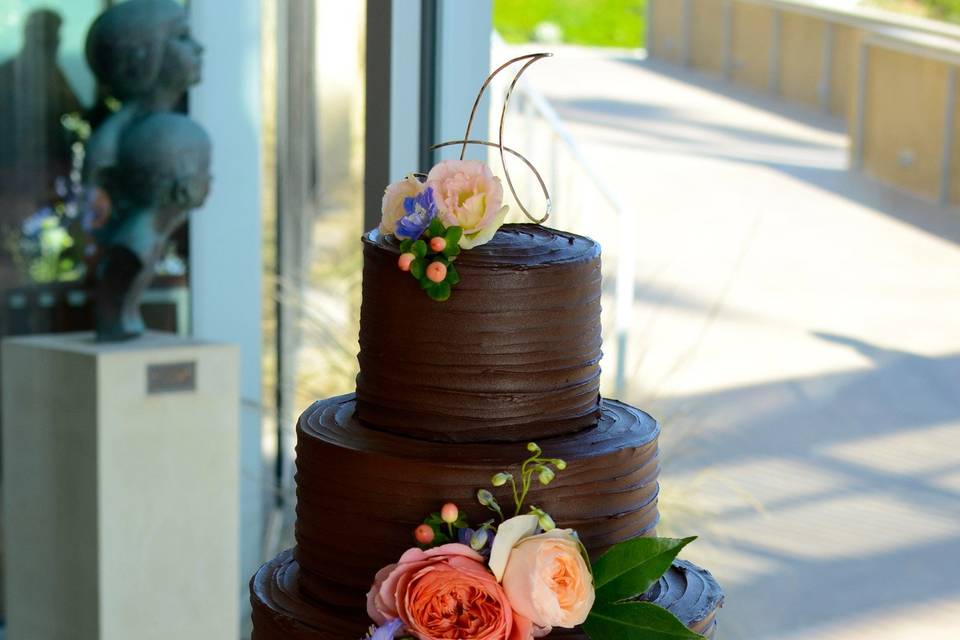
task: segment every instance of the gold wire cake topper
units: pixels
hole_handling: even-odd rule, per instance
[[[552,204],[548,189],[538,170],[526,157],[504,144],[504,126],[510,98],[522,75],[533,63],[552,54],[534,53],[513,58],[493,71],[482,84],[472,107],[463,138],[431,145],[431,150],[461,144],[460,159],[439,160],[427,174],[409,174],[385,188],[381,209],[380,234],[395,236],[399,241],[398,268],[410,274],[429,297],[439,302],[449,299],[453,289],[460,281],[460,275],[454,264],[462,250],[469,250],[491,241],[505,221],[510,207],[503,204],[503,189],[500,178],[493,175],[488,163],[464,158],[467,146],[472,144],[497,148],[506,181],[514,200],[526,217],[535,224],[542,224],[549,218]],[[480,103],[488,86],[500,72],[518,62],[523,62],[508,87],[503,99],[497,143],[472,138],[471,131]],[[534,174],[545,197],[545,214],[537,219],[520,200],[505,160],[507,153],[519,158]]]
[[[504,144],[504,130],[506,114],[511,96],[523,73],[534,63],[544,58],[551,57],[551,53],[541,52],[516,57],[503,64],[491,73],[482,84],[472,107],[463,139],[447,141],[435,144],[429,147],[433,150],[454,145],[461,145],[460,160],[464,160],[467,145],[480,145],[497,148],[506,181],[514,200],[527,218],[537,224],[542,224],[549,218],[552,207],[552,201],[547,187],[541,175],[533,164],[520,153]],[[515,75],[505,94],[499,124],[498,139],[496,143],[480,140],[471,139],[470,135],[479,105],[487,88],[495,77],[502,71],[514,64],[524,60],[526,61]],[[536,178],[545,198],[545,214],[539,219],[532,215],[519,198],[509,172],[505,159],[505,152],[518,158],[529,168]]]

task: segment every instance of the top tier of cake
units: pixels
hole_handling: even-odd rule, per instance
[[[590,239],[534,225],[519,224],[503,226],[488,244],[462,252],[455,263],[461,278],[449,300],[439,303],[427,297],[413,278],[398,269],[399,245],[395,238],[373,231],[364,236],[363,300],[361,315],[357,416],[369,426],[421,439],[458,442],[523,441],[574,432],[595,424],[600,416],[599,391],[601,270],[599,245]]]

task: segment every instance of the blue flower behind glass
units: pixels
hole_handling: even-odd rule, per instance
[[[415,240],[419,239],[431,222],[437,215],[437,208],[432,187],[428,187],[416,197],[409,197],[404,200],[404,209],[407,214],[397,222],[395,235],[400,238]]]
[[[400,619],[395,619],[377,628],[371,627],[369,634],[362,640],[393,640],[398,632],[400,631],[403,624]]]

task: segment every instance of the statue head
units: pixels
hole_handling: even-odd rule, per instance
[[[196,208],[202,205],[209,191],[210,179],[211,142],[205,131],[189,117],[180,113],[158,112],[146,116],[130,125],[120,137],[116,166],[111,171],[108,190],[118,205],[118,214],[122,218],[127,211],[136,208],[150,208],[183,211]]]
[[[60,44],[60,32],[62,20],[59,14],[49,9],[38,9],[31,12],[27,17],[24,28],[24,47],[41,51],[51,56],[55,56]]]
[[[109,87],[117,98],[123,101],[140,98],[154,92],[163,92],[179,96],[200,80],[202,46],[191,37],[185,9],[172,0],[132,0],[113,6],[98,17],[87,35],[86,54],[89,65],[98,79]]]

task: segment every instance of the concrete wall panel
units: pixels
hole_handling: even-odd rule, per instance
[[[651,6],[652,24],[647,27],[653,32],[653,49],[650,53],[655,57],[677,63],[683,63],[683,2],[679,0],[649,0]]]
[[[723,72],[724,58],[724,0],[693,0],[692,4],[691,29],[691,65],[696,68],[718,74]]]
[[[770,65],[772,46],[772,38],[773,10],[768,7],[744,2],[735,2],[733,9],[733,52],[732,76],[733,82],[766,92],[770,87]]]
[[[780,94],[786,99],[802,103],[812,107],[818,107],[820,103],[820,87],[823,70],[823,57],[826,22],[821,19],[784,11],[781,13],[780,36]]]
[[[863,36],[862,31],[848,26],[836,24],[834,28],[832,61],[831,66],[829,110],[831,114],[844,118],[848,122],[852,122],[854,116],[853,112],[857,87],[857,72],[859,64],[860,44]]]
[[[865,171],[879,179],[931,199],[939,198],[943,136],[944,111],[949,67],[946,63],[879,47],[871,46],[868,51],[864,120],[863,157]]]
[[[960,107],[954,111],[954,132],[952,144],[952,152],[950,178],[951,182],[950,199],[950,203],[955,205],[960,203]],[[958,81],[956,88],[955,104],[960,106],[960,81]]]

